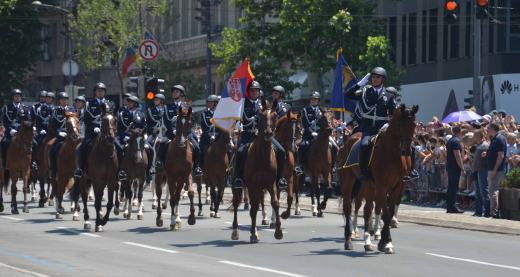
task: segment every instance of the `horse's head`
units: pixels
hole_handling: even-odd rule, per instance
[[[418,111],[419,107],[418,105],[414,105],[411,109],[407,108],[403,103],[392,112],[392,116],[388,128],[388,132],[399,139],[401,155],[408,156],[411,154],[411,144],[415,130],[416,125],[415,122],[415,116]]]
[[[332,133],[334,129],[333,122],[334,122],[333,117],[331,112],[326,110],[320,109],[322,114],[318,121],[318,125],[320,128],[320,132],[321,134],[325,134],[328,136],[332,135]]]
[[[69,138],[75,141],[79,139],[80,137],[80,125],[78,117],[78,114],[74,112],[67,112],[65,113],[66,119],[66,128],[67,134]]]
[[[113,144],[115,140],[116,124],[116,118],[110,113],[105,113],[102,118],[101,129],[101,139],[107,142],[107,143],[111,143]]]
[[[144,132],[145,130],[141,128],[135,128],[130,131],[129,147],[129,151],[133,156],[135,153],[135,162],[140,162],[143,158],[143,152],[145,148],[144,145]]]
[[[263,135],[266,141],[270,141],[273,136],[276,117],[276,113],[272,112],[271,111],[272,105],[269,100],[263,99],[262,100],[262,110],[258,115],[258,122],[257,126],[259,135]]]
[[[176,145],[179,147],[183,147],[187,146],[186,141],[191,131],[192,123],[192,109],[193,108],[182,105],[179,108],[176,124]]]

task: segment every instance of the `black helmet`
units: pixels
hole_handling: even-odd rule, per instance
[[[283,87],[279,85],[278,85],[274,87],[273,87],[272,91],[276,91],[279,92],[283,97],[285,93],[285,91],[284,87]]]
[[[381,67],[376,67],[372,69],[371,74],[374,75],[378,75],[384,77],[386,80],[387,76],[387,73],[385,69]]]
[[[51,98],[55,98],[55,93],[51,92],[47,92],[47,95],[46,96]]]
[[[95,85],[93,90],[96,91],[98,89],[104,89],[106,92],[106,85],[104,83],[100,82],[97,82],[99,83],[95,83],[97,84]]]
[[[128,97],[127,100],[127,101],[131,101],[137,104],[140,103],[140,99],[136,96],[134,95],[132,95]]]
[[[165,97],[164,94],[158,93],[156,94],[155,94],[154,98],[156,99],[160,99],[164,101],[165,101]]]
[[[47,95],[47,91],[45,90],[41,90],[39,93],[39,97],[46,97]]]
[[[78,96],[73,100],[77,101],[81,101],[85,103],[86,103],[86,98],[82,95]]]
[[[313,99],[320,99],[321,97],[319,92],[315,91],[313,93],[312,91],[310,98]]]
[[[23,96],[23,95],[20,89],[13,89],[11,92],[11,96],[13,96],[18,95]]]
[[[175,90],[179,90],[184,97],[185,93],[185,88],[181,85],[173,85],[171,88],[172,93],[174,89]]]
[[[207,97],[207,102],[218,102],[220,100],[219,96],[215,95],[216,94],[212,94]]]
[[[259,82],[257,81],[253,81],[251,84],[250,89],[261,89],[261,86]]]
[[[390,93],[391,94],[395,97],[399,94],[398,90],[394,87],[390,86],[390,87],[385,88],[386,92]]]
[[[59,96],[56,98],[61,99],[65,98],[63,99],[68,99],[69,97],[69,95],[65,92],[59,92],[58,95]]]

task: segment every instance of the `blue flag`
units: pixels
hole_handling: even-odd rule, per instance
[[[344,98],[344,90],[348,89],[357,83],[357,78],[345,60],[341,48],[337,53],[337,62],[335,72],[335,78],[333,88],[333,92],[331,102],[331,111],[346,112],[344,111],[354,112],[358,101],[354,101]]]

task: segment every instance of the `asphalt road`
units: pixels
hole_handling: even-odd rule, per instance
[[[63,220],[55,220],[55,207],[38,208],[33,203],[29,214],[10,215],[9,202],[6,202],[6,211],[0,215],[0,276],[168,276],[189,274],[188,276],[397,276],[520,276],[520,237],[501,235],[401,223],[400,228],[392,230],[396,254],[389,255],[376,252],[364,253],[362,240],[354,241],[355,251],[343,251],[343,217],[326,213],[324,218],[313,218],[307,210],[301,215],[282,222],[284,240],[275,240],[273,231],[265,227],[259,229],[261,243],[249,245],[249,213],[244,211],[239,212],[240,240],[234,241],[230,240],[232,213],[222,210],[220,219],[209,218],[208,206],[204,206],[206,216],[197,218],[196,226],[188,226],[186,217],[188,210],[187,200],[183,200],[180,209],[183,222],[180,231],[169,231],[169,209],[164,216],[164,228],[155,227],[155,211],[151,211],[151,193],[146,191],[144,220],[137,220],[135,207],[132,220],[126,220],[119,216],[112,216],[103,233],[83,232],[83,221],[73,222],[71,214],[67,212]],[[70,207],[68,201],[64,207],[68,211]],[[91,202],[90,213],[95,213]],[[335,204],[330,204],[328,208],[335,208]],[[225,202],[224,209],[230,205]]]

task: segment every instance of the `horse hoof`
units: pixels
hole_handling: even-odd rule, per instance
[[[369,252],[374,251],[373,247],[370,243],[369,245],[364,245],[364,248],[366,252]]]
[[[270,229],[275,229],[276,228],[275,223],[270,223],[269,226]]]
[[[250,243],[258,243],[259,241],[259,239],[257,235],[251,235],[250,238]]]
[[[213,211],[211,211],[210,216],[210,217],[214,217],[215,216],[215,212]]]
[[[232,233],[231,238],[233,240],[237,240],[239,239],[239,235],[238,230],[234,229]]]
[[[120,208],[114,208],[114,215],[117,216],[118,216],[120,212],[119,209]]]
[[[270,220],[263,219],[261,223],[261,225],[266,226],[270,224],[269,221]]]
[[[73,216],[72,220],[75,221],[79,221],[79,216]]]
[[[65,212],[64,208],[59,208],[58,211],[58,213],[62,214],[66,213]]]
[[[85,223],[84,226],[84,230],[91,230],[91,223]]]
[[[138,214],[137,217],[138,220],[143,220],[144,219],[144,215],[142,214]]]
[[[214,218],[219,219],[217,218],[221,218],[221,217],[219,213],[215,213]]]
[[[103,232],[103,227],[100,225],[99,225],[95,227],[95,232]]]
[[[157,220],[156,218],[156,226],[158,227],[162,227],[163,225],[163,219],[162,218],[158,218]]]
[[[344,250],[351,250],[355,249],[353,247],[353,245],[351,241],[346,241],[348,242],[345,242],[344,246]]]
[[[324,217],[323,212],[319,211],[317,214],[317,217],[321,217],[320,218]]]
[[[35,203],[37,199],[34,195],[31,199],[31,203]]]
[[[52,200],[48,200],[48,206],[54,206],[54,201]]]
[[[192,213],[188,218],[188,224],[191,225],[195,225],[196,221],[196,219],[194,215]]]
[[[14,216],[15,215],[19,214],[19,213],[18,209],[12,209],[11,212]]]
[[[198,214],[199,217],[203,217],[204,216],[202,211],[199,211]]]
[[[59,220],[63,219],[63,214],[59,213],[56,214],[56,219],[60,219]]]
[[[317,212],[313,211],[312,214],[313,216],[317,216]]]
[[[300,210],[296,210],[295,213],[295,215],[300,216],[301,215],[301,211]]]
[[[206,199],[205,204],[208,205],[210,204],[210,200]]]
[[[4,205],[2,204],[0,204],[0,212],[3,212],[4,210]]]
[[[289,213],[286,211],[285,211],[280,215],[281,217],[281,218],[285,220],[289,218]]]
[[[157,204],[155,203],[153,204],[152,205],[152,209],[155,210],[157,209]]]
[[[28,206],[24,206],[23,209],[23,213],[29,213],[29,209]]]
[[[172,231],[176,231],[180,230],[181,226],[181,223],[179,222],[180,223],[170,224],[170,230]]]
[[[70,210],[71,213],[73,213],[75,208],[71,207]]]
[[[392,219],[390,225],[391,228],[397,228],[399,227],[399,223],[396,219]]]
[[[325,210],[327,205],[326,202],[322,202],[320,205],[321,210]]]
[[[130,214],[128,213],[123,213],[123,218],[127,219],[127,220],[131,218]]]
[[[374,236],[374,240],[379,241],[381,238],[381,234],[375,234]]]
[[[355,238],[359,238],[360,237],[358,232],[356,230],[355,233],[354,231],[352,236]]]
[[[136,201],[135,199],[132,203],[132,204],[133,207],[137,207],[138,203],[137,199]]]
[[[279,240],[283,239],[283,233],[281,229],[278,229],[276,230],[274,235],[275,239]]]
[[[250,207],[249,203],[245,203],[244,206],[244,210],[247,211],[251,208]]]
[[[384,253],[387,254],[393,254],[395,253],[393,247],[385,247],[385,249]]]
[[[40,200],[38,206],[40,208],[44,208],[45,204],[45,201]]]
[[[162,203],[161,207],[162,205],[162,209],[167,209],[167,204],[166,203]]]

